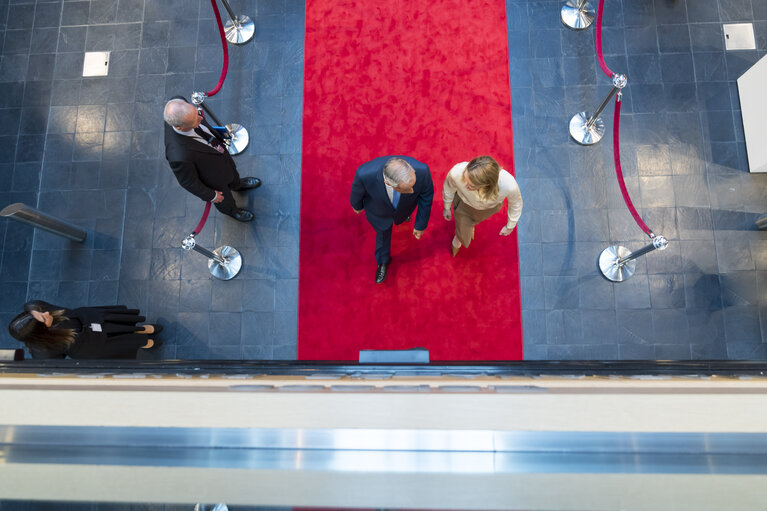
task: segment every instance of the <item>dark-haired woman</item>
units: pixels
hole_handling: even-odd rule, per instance
[[[444,218],[449,221],[455,213],[455,235],[451,244],[452,256],[456,256],[461,246],[468,247],[474,236],[474,226],[500,211],[504,201],[508,199],[508,213],[506,223],[499,234],[507,237],[514,229],[521,215],[523,203],[520,190],[514,177],[504,169],[490,156],[478,156],[470,161],[456,164],[448,173],[443,186]]]
[[[33,301],[25,304],[23,313],[15,317],[9,325],[9,331],[12,336],[26,345],[33,358],[64,358],[69,357],[75,359],[118,359],[135,358],[139,349],[149,349],[159,346],[159,341],[154,337],[162,330],[159,325],[137,325],[146,321],[138,309],[129,309],[124,306],[116,306],[86,307],[71,309],[55,306],[42,301]]]

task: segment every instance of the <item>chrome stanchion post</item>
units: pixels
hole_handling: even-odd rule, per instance
[[[6,207],[0,211],[0,216],[24,223],[43,230],[69,239],[81,243],[86,239],[86,231],[74,225],[37,210],[22,203],[15,203]]]
[[[663,250],[667,248],[668,242],[665,237],[652,235],[652,243],[636,251],[632,252],[624,246],[614,245],[607,248],[600,253],[598,263],[600,270],[605,278],[614,282],[621,282],[629,278],[634,274],[636,267],[636,259],[641,256],[655,250]]]
[[[227,0],[220,0],[231,19],[225,23],[224,29],[227,41],[233,44],[242,44],[247,42],[253,38],[255,33],[255,29],[254,22],[246,15],[235,15],[229,5]]]
[[[197,244],[194,235],[192,233],[182,241],[182,247],[186,250],[193,250],[203,255],[209,259],[208,264],[209,271],[213,277],[222,280],[229,280],[237,276],[242,267],[242,258],[239,252],[232,247],[225,245],[211,251]]]
[[[603,120],[599,116],[615,94],[622,90],[627,85],[627,79],[625,75],[619,74],[613,75],[613,85],[610,91],[594,113],[591,115],[584,111],[578,113],[571,118],[569,125],[569,132],[572,138],[578,143],[582,145],[592,145],[598,142],[603,138],[605,131],[605,125]]]
[[[204,102],[207,95],[205,92],[193,92],[191,95],[191,100],[193,104],[203,109],[207,115],[215,124],[226,128],[230,138],[225,141],[228,152],[232,155],[236,155],[245,150],[249,143],[249,133],[245,127],[236,123],[223,124]]]
[[[588,28],[593,22],[595,18],[595,12],[587,0],[568,0],[561,9],[561,20],[564,25],[574,30],[582,30]]]
[[[202,91],[195,91],[191,93],[191,100],[194,105],[200,107],[198,106],[202,105],[206,97],[207,97],[207,93]]]
[[[757,217],[755,221],[755,226],[760,230],[767,230],[767,213],[764,213]]]

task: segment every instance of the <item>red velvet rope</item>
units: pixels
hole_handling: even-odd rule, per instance
[[[221,74],[218,82],[214,89],[206,93],[208,97],[213,96],[219,92],[223,85],[227,73],[229,60],[228,51],[228,46],[222,21],[216,0],[211,0],[211,4],[214,11],[220,34],[223,50],[223,64]]]
[[[619,132],[619,127],[621,104],[620,100],[616,97],[614,113],[613,141],[614,157],[615,167],[617,178],[623,198],[632,216],[638,225],[648,236],[653,237],[653,233],[650,229],[644,222],[638,213],[631,199],[625,184],[620,161]]]
[[[191,234],[195,235],[199,234],[204,227],[208,218],[211,208],[212,202],[207,202],[202,216],[200,221]]]
[[[604,0],[599,0],[596,21],[596,50],[598,61],[603,72],[611,79],[615,73],[612,72],[606,64],[603,56],[601,35],[602,29],[602,16]]]

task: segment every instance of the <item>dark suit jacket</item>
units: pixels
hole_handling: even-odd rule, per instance
[[[180,185],[188,191],[204,201],[209,201],[215,198],[215,190],[223,191],[235,180],[236,172],[235,164],[228,152],[220,153],[216,150],[191,138],[177,133],[165,122],[165,148],[166,158]],[[203,121],[203,125],[207,127],[223,144],[223,141],[207,122]],[[185,99],[180,96],[172,99]]]
[[[399,224],[403,222],[418,208],[414,224],[415,230],[424,230],[428,224],[434,191],[432,179],[427,165],[413,158],[406,156],[395,156],[406,160],[413,168],[416,175],[416,180],[413,194],[401,194],[396,212],[388,196],[383,177],[383,168],[385,164],[392,156],[385,156],[376,158],[362,165],[357,170],[352,185],[350,201],[352,207],[356,210],[364,209],[368,221],[376,230],[385,231],[391,227],[392,223]]]

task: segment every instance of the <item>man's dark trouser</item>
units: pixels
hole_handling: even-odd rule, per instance
[[[376,230],[376,240],[375,259],[378,264],[389,264],[391,261],[391,239],[393,226],[386,229],[388,230],[382,231]]]
[[[224,198],[221,202],[214,204],[220,213],[230,216],[234,216],[238,212],[239,208],[236,203],[231,190],[235,190],[239,183],[240,177],[238,172],[235,167],[233,170],[234,174],[234,179],[230,184],[221,191]]]

